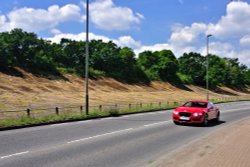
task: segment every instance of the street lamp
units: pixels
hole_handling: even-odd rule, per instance
[[[210,34],[209,33],[206,37],[207,41],[207,57],[206,62],[207,60],[206,67],[206,83],[207,97],[206,98],[208,102],[209,99],[209,77],[208,73],[209,67],[209,55],[208,57],[209,53],[209,37],[213,36]]]
[[[86,0],[86,36],[85,53],[86,54],[85,61],[85,93],[86,91],[85,98],[85,110],[87,116],[89,113],[89,102],[88,85],[89,69],[89,0]]]

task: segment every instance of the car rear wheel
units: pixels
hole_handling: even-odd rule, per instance
[[[205,126],[209,125],[208,124],[208,115],[207,114],[205,115],[204,116],[202,125]]]
[[[217,121],[215,122],[219,122],[220,120],[220,113],[218,113],[215,120]]]

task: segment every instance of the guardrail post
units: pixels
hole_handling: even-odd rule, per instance
[[[140,103],[140,108],[142,108],[142,103]]]
[[[57,115],[59,115],[59,108],[57,107],[55,108],[56,114]]]
[[[166,102],[167,106],[169,106],[169,102]]]
[[[28,108],[26,111],[27,113],[27,117],[30,117],[30,112],[32,111]]]
[[[151,103],[150,103],[150,104],[151,109],[153,104]]]
[[[159,102],[159,106],[161,107],[161,102]]]

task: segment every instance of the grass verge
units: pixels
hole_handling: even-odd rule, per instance
[[[1,130],[24,127],[42,125],[49,124],[66,122],[83,120],[94,119],[98,118],[111,117],[111,116],[116,117],[122,115],[140,113],[150,112],[162,110],[171,109],[176,107],[182,103],[176,103],[171,105],[151,106],[147,106],[142,108],[122,109],[111,109],[108,111],[102,111],[104,112],[96,111],[92,111],[87,115],[83,113],[74,113],[58,115],[54,115],[39,117],[38,118],[32,117],[27,117],[27,116],[15,119],[1,120],[0,121],[0,130]],[[213,102],[218,103],[223,103],[237,101],[243,101],[241,100],[235,100],[229,99],[231,100],[212,100]]]

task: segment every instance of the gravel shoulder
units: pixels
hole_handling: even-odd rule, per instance
[[[228,126],[219,130],[211,135],[208,136],[203,139],[193,143],[191,145],[184,147],[180,150],[173,154],[164,156],[158,160],[149,165],[151,167],[212,167],[245,167],[249,166],[250,162],[250,117],[244,120]]]

